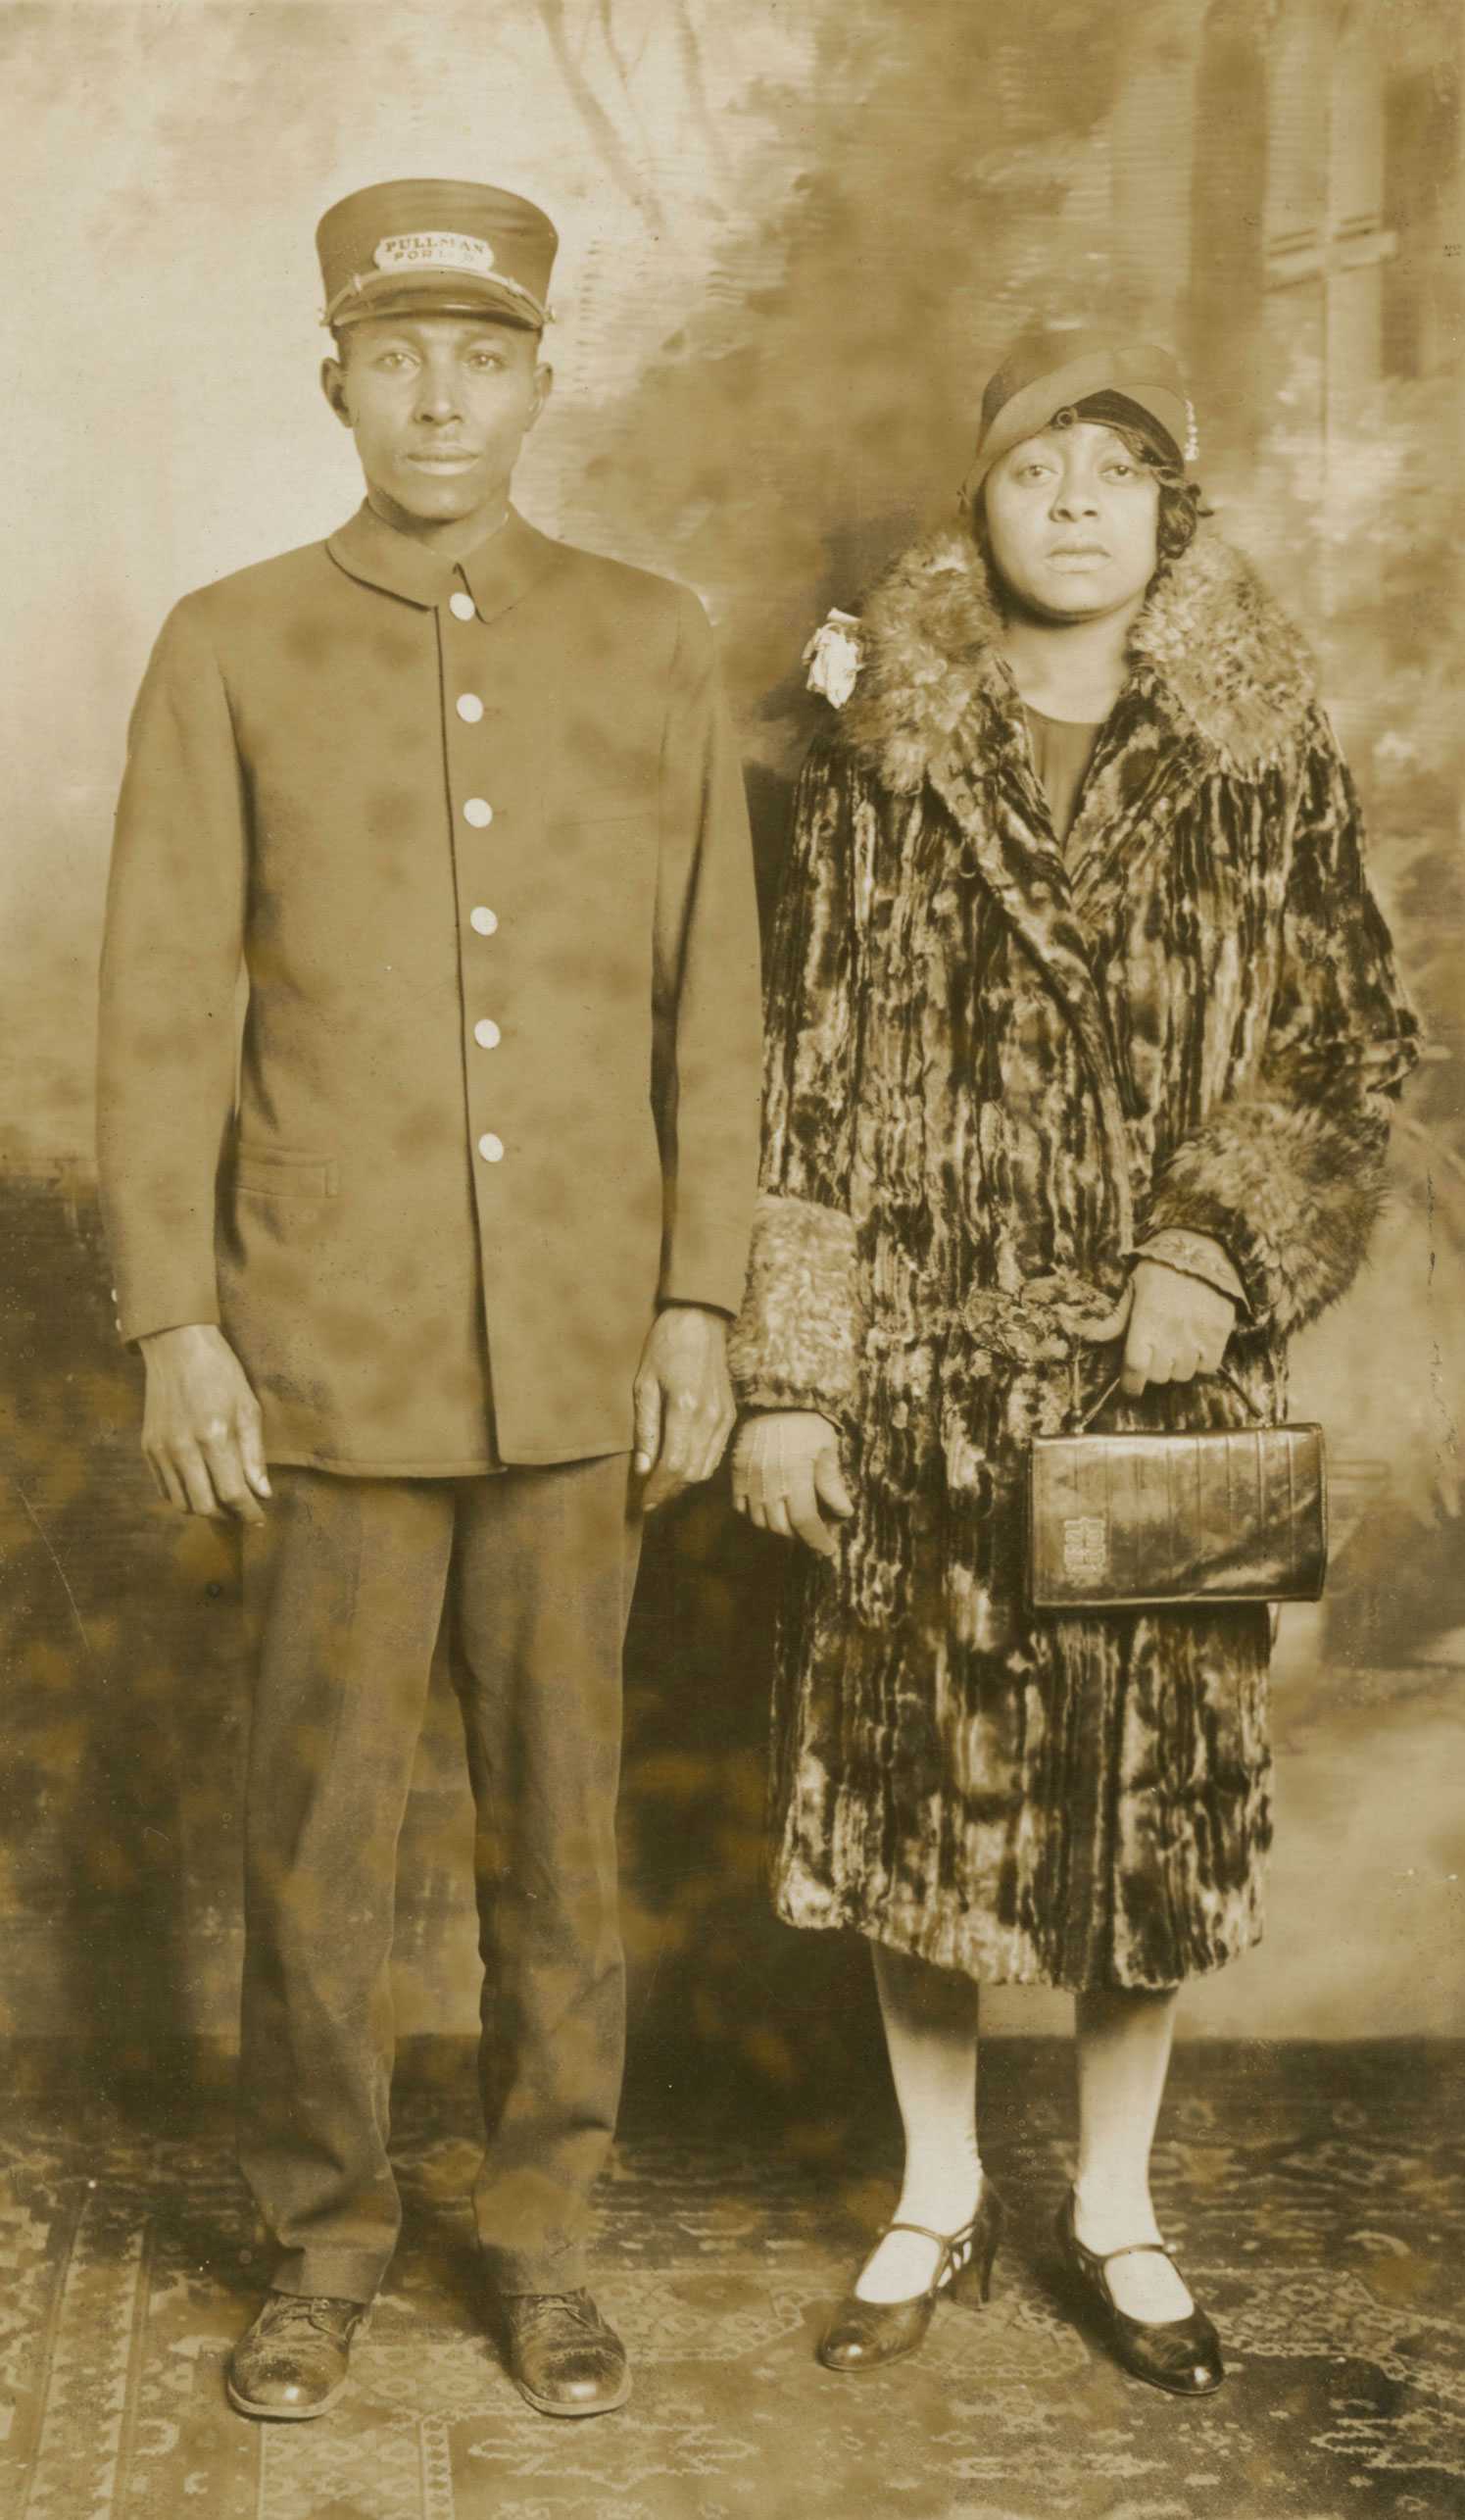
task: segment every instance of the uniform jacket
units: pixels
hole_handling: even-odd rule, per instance
[[[103,962],[98,1152],[123,1338],[185,1322],[221,1322],[262,1400],[271,1458],[385,1474],[473,1472],[503,1462],[578,1458],[630,1445],[632,1375],[659,1300],[738,1309],[756,1170],[757,943],[744,793],[705,615],[687,590],[548,539],[516,516],[456,569],[362,509],[341,532],[187,596],[166,622],[136,705],[117,827]],[[243,973],[248,995],[236,1076],[236,1001]]]
[[[1222,1960],[1259,1932],[1259,1870],[1268,1835],[1264,1611],[1036,1620],[1022,1598],[1020,1481],[1029,1436],[1060,1424],[1074,1386],[1096,1398],[1119,1359],[1085,1346],[1084,1327],[1113,1306],[1138,1239],[1163,1226],[1216,1237],[1239,1270],[1248,1301],[1231,1356],[1259,1407],[1280,1410],[1287,1337],[1349,1284],[1381,1199],[1389,1103],[1417,1055],[1386,930],[1365,879],[1359,814],[1299,642],[1241,557],[1207,537],[1160,574],[1134,630],[1128,683],[1101,733],[1066,854],[1056,845],[978,546],[953,530],[905,555],[869,601],[854,696],[806,767],[769,981],[762,1191],[735,1371],[749,1402],[816,1408],[845,1422],[856,1507],[835,1572],[806,1568],[783,1631],[776,1790],[778,1901],[793,1922],[849,1924],[982,1977],[1162,1985]],[[1225,1422],[1240,1406],[1213,1384],[1142,1403],[1138,1422]]]

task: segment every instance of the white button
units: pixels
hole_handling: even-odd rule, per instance
[[[491,935],[496,931],[499,922],[496,914],[491,909],[483,906],[476,906],[470,913],[470,923],[474,930],[483,936]]]
[[[502,1160],[505,1151],[502,1140],[494,1133],[486,1133],[478,1139],[478,1152],[483,1159],[490,1162],[496,1162]]]
[[[465,591],[457,590],[450,597],[449,602],[450,610],[457,618],[464,621],[472,619],[475,615],[475,607],[472,599]]]
[[[474,1026],[474,1039],[478,1046],[488,1049],[498,1046],[501,1039],[501,1029],[492,1018],[478,1019]]]
[[[473,797],[466,800],[463,809],[464,819],[475,828],[485,828],[493,821],[493,811],[491,805],[482,798]]]
[[[468,723],[475,723],[481,720],[484,714],[484,704],[476,694],[464,693],[459,697],[456,703],[456,709],[460,718]]]

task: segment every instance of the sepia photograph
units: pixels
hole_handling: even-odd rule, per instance
[[[0,0],[7,306],[0,1125],[0,2520],[1315,2520],[1465,2511],[1465,858],[1461,828],[1461,18],[1446,0]]]

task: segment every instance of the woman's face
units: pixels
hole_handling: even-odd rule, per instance
[[[1033,610],[1053,619],[1090,619],[1123,609],[1142,596],[1158,563],[1159,481],[1153,469],[1138,461],[1118,433],[1097,422],[1078,420],[1065,427],[1045,429],[1006,452],[987,476],[983,492],[991,553],[999,574],[1015,595]]]

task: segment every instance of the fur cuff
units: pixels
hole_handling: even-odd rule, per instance
[[[1177,1227],[1213,1235],[1236,1260],[1254,1318],[1287,1336],[1302,1326],[1346,1290],[1360,1266],[1384,1200],[1388,1114],[1377,1103],[1346,1109],[1258,1096],[1231,1104],[1178,1149],[1160,1177],[1146,1225],[1150,1233]]]
[[[764,1192],[758,1199],[753,1233],[749,1279],[743,1309],[729,1340],[728,1360],[735,1389],[744,1407],[811,1408],[832,1415],[846,1414],[855,1399],[860,1339],[855,1225],[849,1214],[793,1197]]]

